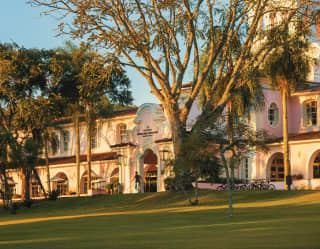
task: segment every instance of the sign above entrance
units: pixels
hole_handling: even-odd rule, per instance
[[[144,132],[140,132],[136,134],[139,136],[146,137],[152,137],[153,135],[158,133],[158,131],[154,131],[150,128],[147,128],[142,131]]]

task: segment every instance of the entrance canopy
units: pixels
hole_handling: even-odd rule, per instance
[[[65,178],[59,177],[57,176],[55,176],[50,179],[52,182],[62,182],[66,180]]]

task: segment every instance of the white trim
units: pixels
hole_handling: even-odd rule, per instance
[[[53,177],[56,176],[58,175],[56,174],[63,173],[67,176],[68,183],[70,180],[70,179],[69,175],[66,173],[67,172],[62,169],[60,169],[56,171],[58,172],[54,174]]]
[[[319,144],[320,140],[320,139],[309,139],[311,140],[306,140],[290,141],[289,139],[289,144],[293,144],[308,143],[316,143],[318,142]],[[278,146],[283,145],[283,142],[279,142],[275,143],[269,144],[269,146]]]
[[[311,163],[312,165],[312,160],[311,160],[316,153],[319,152],[320,152],[320,147],[319,147],[315,149],[309,154],[308,160],[307,158],[306,169],[306,175],[305,179],[308,180],[314,179],[313,178],[312,174],[310,177],[310,167],[312,166]]]
[[[270,173],[269,170],[269,169],[271,166],[272,161],[270,160],[272,159],[277,155],[275,154],[279,154],[279,153],[283,154],[283,151],[280,149],[279,149],[275,151],[272,151],[272,154],[268,157],[266,161],[266,165],[264,165],[262,166],[266,168],[263,170],[264,176],[265,179],[269,178],[268,172],[269,173]],[[290,155],[289,156],[290,158]]]
[[[279,126],[280,120],[280,111],[279,104],[275,101],[274,101],[270,103],[267,109],[267,121],[268,125],[272,128],[277,128]],[[276,124],[270,124],[269,115],[269,110],[272,104],[275,104],[276,105],[277,111]]]

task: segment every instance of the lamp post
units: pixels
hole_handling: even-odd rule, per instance
[[[168,150],[164,149],[158,152],[160,152],[160,160],[163,162],[161,166],[161,174],[164,174],[164,169],[165,165],[171,158],[171,152]]]

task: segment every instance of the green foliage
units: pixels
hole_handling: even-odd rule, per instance
[[[23,206],[27,208],[31,208],[31,207],[33,203],[33,201],[29,199],[25,199],[22,203],[22,207]]]
[[[57,200],[57,199],[60,194],[61,193],[57,190],[51,190],[53,191],[49,192],[49,196],[48,199],[51,200]]]
[[[307,76],[310,71],[310,67],[312,60],[308,51],[310,51],[310,43],[304,34],[296,35],[292,30],[292,26],[285,26],[277,30],[271,30],[267,39],[271,40],[275,48],[271,52],[262,66],[262,72],[264,76],[271,79],[271,86],[277,89],[283,90],[289,94],[297,89],[305,86]],[[304,31],[308,33],[308,30]]]

